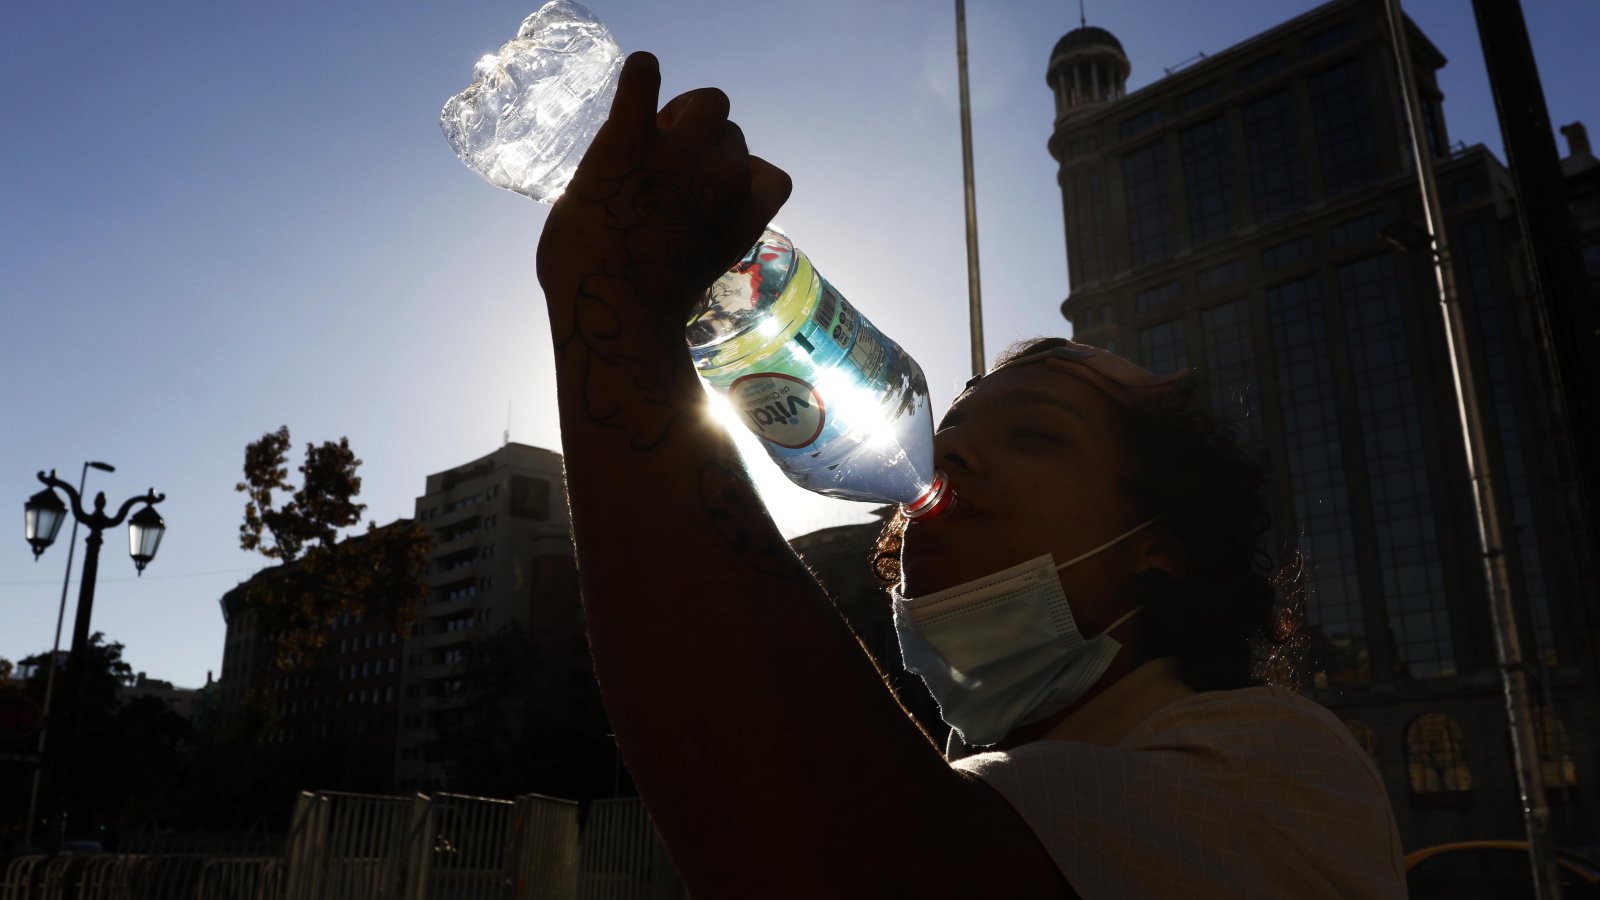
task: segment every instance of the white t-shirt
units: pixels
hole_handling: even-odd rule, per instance
[[[1406,890],[1398,831],[1378,771],[1341,722],[1325,708],[1289,690],[1266,687],[1194,694],[1177,680],[1175,659],[1147,663],[1083,705],[1044,739],[1003,752],[978,753],[952,764],[976,775],[1004,796],[1028,823],[1074,889],[1086,900],[1122,900],[1126,898],[1405,898]]]

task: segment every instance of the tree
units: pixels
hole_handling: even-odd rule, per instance
[[[398,631],[408,625],[426,588],[423,575],[431,539],[426,530],[411,520],[401,520],[381,528],[370,522],[366,533],[340,540],[340,531],[359,524],[366,506],[354,500],[361,489],[360,464],[345,438],[307,446],[298,489],[290,483],[287,462],[291,439],[286,425],[245,447],[244,480],[235,489],[248,497],[239,536],[241,547],[282,563],[269,577],[252,580],[246,599],[259,616],[265,632],[278,635],[279,666],[305,665],[315,658],[325,638],[328,623],[341,614],[380,615]]]
[[[85,674],[80,702],[73,708],[68,699],[57,694],[50,734],[51,752],[66,754],[52,771],[46,808],[69,810],[68,826],[71,832],[113,835],[119,821],[168,816],[181,804],[194,727],[160,700],[145,696],[124,704],[120,689],[136,680],[133,670],[122,658],[124,646],[94,631],[84,649]],[[0,790],[0,831],[22,831],[32,773],[20,767],[4,767]],[[9,679],[2,690],[17,691],[42,706],[49,669],[49,653],[41,653],[21,659],[15,669],[24,677]]]

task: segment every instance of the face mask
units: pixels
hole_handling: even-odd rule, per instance
[[[1057,572],[1107,550],[1158,520],[1153,518],[1098,547],[1058,566],[1049,554],[996,573],[919,598],[905,598],[896,587],[891,593],[894,622],[905,667],[921,676],[940,707],[942,719],[958,731],[965,743],[976,746],[996,744],[1016,727],[1040,721],[1074,704],[1101,678],[1122,646],[1109,633],[1139,611],[1134,609],[1089,641],[1078,630]]]

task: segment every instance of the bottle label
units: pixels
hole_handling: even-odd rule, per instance
[[[824,403],[813,386],[800,378],[782,373],[765,372],[742,376],[729,385],[728,401],[752,432],[765,441],[787,449],[798,449],[811,445],[823,431],[827,418]]]

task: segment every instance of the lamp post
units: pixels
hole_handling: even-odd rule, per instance
[[[36,748],[36,756],[42,760],[46,751],[55,680],[58,668],[59,647],[76,543],[78,523],[75,518],[69,544],[68,556],[58,608],[58,617],[49,661],[41,723]],[[25,846],[33,847],[38,804],[43,772],[42,766],[36,765],[33,772],[26,827]],[[81,472],[78,492],[81,497],[86,481],[87,471],[91,468],[110,473],[115,471],[115,467],[108,463],[97,461],[85,461]]]
[[[74,518],[74,539],[79,522],[89,529],[69,661],[66,689],[73,726],[69,734],[71,748],[75,751],[82,720],[82,691],[87,665],[87,650],[102,531],[121,525],[134,505],[143,501],[144,507],[129,520],[130,553],[140,574],[154,556],[164,533],[164,524],[153,505],[164,500],[166,496],[151,489],[143,496],[136,496],[125,501],[114,515],[107,515],[105,493],[96,493],[93,511],[86,511],[81,501],[82,491],[57,478],[53,469],[48,475],[42,471],[36,476],[46,487],[25,503],[25,536],[32,548],[36,559],[53,543],[69,511]],[[56,489],[64,491],[70,500],[70,508],[57,496]],[[90,464],[107,471],[113,470],[109,465],[85,463],[84,476]],[[30,812],[28,831],[32,834],[33,816]],[[55,665],[53,651],[51,683]],[[47,697],[51,692],[47,681]]]

